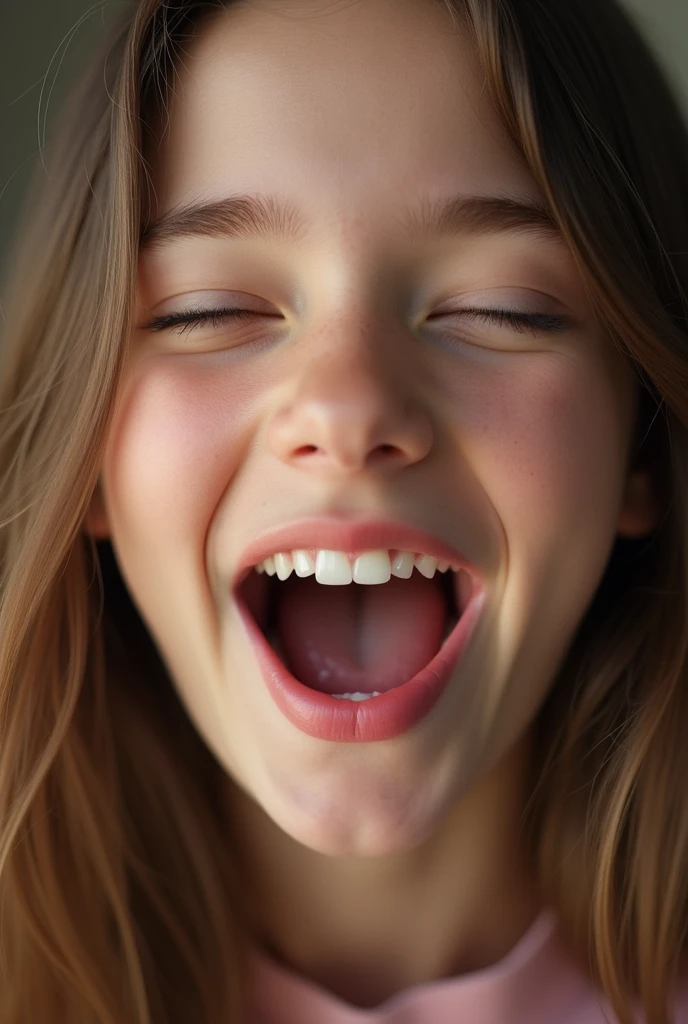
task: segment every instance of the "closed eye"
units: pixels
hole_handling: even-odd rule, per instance
[[[550,332],[562,332],[570,326],[569,318],[560,314],[553,314],[486,307],[488,308],[468,308],[437,316],[444,317],[456,317],[466,320],[479,320],[494,323],[501,327],[507,326],[521,332],[529,329],[533,334],[539,331]],[[238,322],[254,322],[257,318],[271,315],[238,308],[203,310],[184,310],[156,318],[145,326],[147,330],[160,331],[177,328],[174,332],[180,334],[187,333],[206,323],[211,323],[214,327],[223,325],[231,321]]]
[[[479,320],[494,323],[501,327],[507,326],[521,332],[530,329],[535,335],[538,331],[553,332],[565,331],[571,324],[570,318],[561,314],[547,314],[535,312],[485,307],[487,308],[469,308],[438,315],[444,317],[458,317],[465,320]]]
[[[215,327],[226,323],[231,320],[245,322],[251,322],[258,318],[267,314],[236,308],[220,309],[211,310],[184,310],[156,318],[146,325],[146,329],[153,331],[161,331],[181,326],[182,329],[174,332],[180,334],[193,330],[197,326],[210,322]]]

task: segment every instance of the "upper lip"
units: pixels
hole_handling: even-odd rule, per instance
[[[275,553],[312,548],[350,552],[359,552],[366,550],[393,549],[424,553],[460,566],[475,578],[480,575],[476,567],[451,543],[418,527],[387,519],[372,519],[349,521],[331,518],[305,518],[269,529],[245,548],[235,569],[233,585],[234,590],[240,585],[254,566]]]

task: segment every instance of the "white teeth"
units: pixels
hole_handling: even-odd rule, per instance
[[[349,699],[355,701],[367,700],[374,696],[381,695],[377,690],[372,693],[362,693],[358,692],[354,693],[336,694],[331,694],[330,696],[340,699]]]
[[[286,580],[294,571],[299,578],[315,575],[317,582],[326,585],[345,585],[355,582],[360,584],[375,585],[387,582],[393,576],[406,579],[410,578],[414,567],[428,579],[432,579],[436,571],[443,573],[450,568],[455,572],[462,571],[447,560],[440,560],[428,554],[397,550],[391,558],[388,550],[377,550],[367,551],[356,557],[352,564],[345,551],[318,550],[313,558],[313,549],[300,549],[289,552],[280,552],[270,556],[254,567],[257,573],[266,573],[271,576],[276,574],[280,580]]]
[[[351,583],[353,578],[351,563],[344,552],[320,550],[317,556],[315,573],[317,582],[330,585],[342,585]]]
[[[265,559],[263,563],[266,573],[271,576],[275,574],[276,570],[274,556],[270,556]]]
[[[353,580],[358,583],[365,584],[379,584],[389,581],[391,574],[390,559],[386,550],[365,552],[356,558],[353,568]]]
[[[316,570],[316,564],[315,560],[307,550],[296,550],[292,552],[295,571],[298,577],[306,577],[314,574]]]
[[[434,576],[438,563],[438,559],[435,557],[427,555],[418,555],[415,561],[415,566],[424,576],[430,579]]]
[[[284,580],[287,579],[293,570],[293,565],[292,556],[288,553],[278,553],[274,555],[274,562],[277,575],[280,580]]]
[[[415,555],[407,551],[399,551],[391,563],[391,571],[397,578],[410,578],[413,570]]]

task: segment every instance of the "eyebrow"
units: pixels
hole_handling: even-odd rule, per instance
[[[140,234],[139,247],[141,251],[164,248],[174,241],[191,236],[228,239],[245,239],[256,238],[300,241],[305,237],[307,225],[303,216],[294,205],[278,195],[237,194],[216,200],[194,201],[174,208],[144,226]],[[439,200],[424,200],[414,208],[405,211],[399,222],[409,242],[413,243],[433,237],[444,237],[469,233],[530,232],[545,238],[562,240],[562,235],[549,210],[538,202],[530,199],[506,195],[487,196],[460,194]]]

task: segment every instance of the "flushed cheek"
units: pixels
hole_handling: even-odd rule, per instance
[[[207,371],[173,358],[150,360],[132,381],[109,445],[106,463],[111,508],[120,534],[131,542],[167,548],[170,542],[183,545],[202,542],[205,531],[240,459],[237,445],[243,410],[240,390],[231,388],[220,408],[216,388],[211,387]]]
[[[225,390],[227,401],[218,406],[218,392],[204,371],[174,358],[148,360],[132,376],[113,427],[102,472],[113,545],[126,584],[175,679],[184,687],[200,677],[214,678],[219,639],[216,607],[206,569],[205,548],[209,527],[241,457],[235,450],[242,417],[241,390]]]
[[[507,367],[486,375],[472,391],[470,406],[463,405],[463,440],[470,438],[472,464],[501,525],[511,587],[520,587],[521,606],[531,608],[551,597],[551,587],[566,578],[570,604],[575,605],[594,584],[606,560],[614,535],[623,483],[626,426],[624,396],[604,363],[560,353],[541,353],[513,359]]]
[[[593,376],[563,367],[529,380],[504,380],[492,393],[493,415],[485,426],[485,445],[489,448],[494,472],[491,489],[512,522],[531,527],[526,532],[555,529],[586,514],[586,508],[598,508],[610,491],[620,447],[609,394],[603,391]]]
[[[472,391],[465,390],[459,433],[486,502],[491,503],[495,530],[501,530],[499,581],[494,588],[494,613],[488,643],[476,650],[476,670],[490,685],[469,692],[475,718],[474,735],[505,750],[532,718],[553,681],[604,572],[614,538],[623,474],[626,410],[619,390],[600,365],[554,353],[533,355],[501,365],[500,372],[474,378]],[[461,705],[460,714],[471,716]]]

